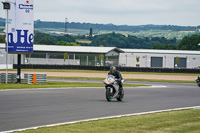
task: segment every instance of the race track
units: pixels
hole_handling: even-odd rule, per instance
[[[118,102],[115,100],[112,102],[107,102],[105,98],[105,88],[74,88],[52,89],[45,89],[23,90],[4,90],[0,91],[0,132],[3,131],[26,128],[59,123],[93,118],[111,116],[135,113],[152,111],[169,109],[187,107],[196,106],[200,106],[200,88],[195,85],[197,84],[188,84],[166,83],[140,82],[126,82],[130,84],[134,83],[141,84],[150,84],[156,87],[124,88],[125,92],[125,97],[124,102]],[[73,80],[64,80],[67,82],[73,82]],[[87,81],[90,82],[103,82],[101,81]],[[82,82],[86,82],[85,80],[81,80]]]

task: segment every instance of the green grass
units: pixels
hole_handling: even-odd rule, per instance
[[[79,79],[92,80],[103,80],[106,78],[92,77],[61,77],[53,76],[49,76],[46,78],[53,79]]]
[[[195,34],[195,31],[194,33],[184,32],[179,31],[165,30],[149,30],[145,31],[134,32],[126,31],[115,31],[115,33],[117,33],[122,34],[126,36],[131,35],[139,37],[150,37],[148,38],[157,37],[164,37],[168,39],[173,39],[174,37],[178,39],[179,40],[180,40],[184,37],[190,35]],[[97,34],[106,34],[111,33],[114,31],[102,30]]]
[[[85,39],[77,39],[76,41],[80,43],[85,43],[90,44],[92,41]]]
[[[28,89],[45,88],[61,88],[78,87],[104,87],[104,84],[102,83],[90,83],[74,82],[58,82],[50,81],[45,84],[34,84],[36,85],[32,84],[3,84],[5,83],[0,84],[0,88],[1,90],[6,89]],[[149,87],[148,85],[144,85],[130,84],[124,84],[124,87]]]
[[[195,34],[195,31],[194,33],[190,33],[178,31],[166,30],[149,30],[145,31],[134,32],[126,31],[115,31],[115,33],[119,33],[124,35],[126,36],[131,35],[139,37],[151,37],[149,38],[156,37],[164,37],[168,39],[173,39],[174,37],[178,39],[179,40],[180,40],[184,37],[190,35]],[[70,33],[73,33],[79,35],[89,35],[89,28],[88,30],[82,29],[68,29],[69,34]],[[63,32],[66,30],[63,28],[35,28],[35,30],[39,30],[41,32],[45,32],[54,31]],[[93,34],[98,35],[111,33],[114,31],[104,30],[100,30],[100,31],[96,29],[93,29]]]
[[[22,71],[27,72],[25,71],[36,72],[65,72],[80,73],[108,73],[108,71],[103,71],[87,70],[80,70],[64,69],[22,69]],[[153,75],[173,75],[188,76],[196,76],[199,74],[187,73],[160,73],[144,72],[121,72],[121,74],[138,74]],[[15,69],[11,69],[8,71],[18,71]],[[0,71],[5,71],[5,69],[0,69]]]
[[[166,133],[170,132],[179,133],[185,133],[192,132],[196,133],[200,131],[200,111],[199,109],[193,110],[195,109],[191,110],[187,110],[175,111],[159,113],[143,115],[134,116],[117,118],[108,119],[91,121],[87,122],[80,122],[78,123],[59,126],[51,127],[47,127],[41,128],[34,130],[30,130],[22,131],[22,133],[44,133],[42,132],[49,133],[75,133],[79,132],[84,133],[129,133],[135,132],[142,133],[150,132],[151,133]]]
[[[88,35],[89,33],[89,28],[88,30],[80,29],[68,29],[68,32],[71,33],[79,35]],[[50,31],[60,32],[64,32],[65,30],[65,28],[37,28],[34,30],[39,30],[41,32],[45,32],[46,33]]]
[[[103,73],[107,74],[109,72],[107,71],[103,71],[87,70],[79,70],[63,69],[22,69],[22,72],[28,72],[26,71],[33,72],[60,72],[83,73]],[[188,76],[196,76],[199,74],[183,73],[155,73],[139,72],[121,72],[121,74],[135,74],[152,75],[171,75]],[[178,83],[195,83],[195,81],[191,81],[177,80],[165,80],[149,79],[124,79],[127,81],[140,81],[157,82],[161,82]],[[96,80],[102,80],[106,78],[92,77],[60,77],[50,76],[48,78],[66,79],[79,79]],[[11,69],[8,71],[18,71],[15,69]],[[6,70],[0,69],[0,71],[4,71]]]

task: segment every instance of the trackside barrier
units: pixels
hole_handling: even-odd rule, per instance
[[[8,73],[8,83],[16,83],[17,81],[17,74]],[[6,73],[0,73],[0,83],[6,83]]]
[[[22,74],[21,77],[21,83],[26,84],[34,84],[47,83],[47,75],[45,74]],[[8,76],[8,83],[17,83],[17,74],[15,74],[9,73]],[[0,83],[5,83],[6,81],[6,74],[4,73],[0,73]]]
[[[21,83],[30,84],[34,84],[47,83],[47,75],[45,74],[24,74],[24,78],[21,79]]]
[[[36,84],[37,83],[36,79],[37,81],[37,75],[35,74],[33,74],[33,84]]]
[[[189,73],[200,74],[200,69],[198,68],[191,69],[187,68],[157,68],[139,67],[117,67],[118,70],[126,72],[146,72],[163,73]],[[94,70],[105,71],[109,71],[110,66],[80,66],[74,65],[76,66],[70,65],[48,65],[30,64],[24,64],[20,66],[23,68],[21,69],[66,69],[83,70]],[[14,69],[17,69],[17,65],[13,65]]]

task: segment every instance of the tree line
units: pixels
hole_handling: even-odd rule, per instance
[[[198,28],[195,26],[185,26],[167,25],[145,25],[133,26],[123,25],[105,24],[99,24],[87,23],[73,22],[69,22],[68,24],[67,22],[68,28],[73,29],[83,29],[87,30],[91,28],[93,28],[95,30],[100,30],[117,31],[127,31],[136,32],[140,31],[157,30],[164,30],[181,31],[194,31]],[[63,22],[52,22],[36,20],[34,26],[35,24],[35,28],[63,28],[65,27],[65,23]]]
[[[72,42],[75,43],[76,43],[76,40],[74,36],[66,35],[61,36],[59,35],[53,35],[44,33],[37,31],[35,31],[34,42],[34,44],[38,44],[53,45],[63,45],[70,46],[70,43],[72,47],[74,45],[76,44],[71,44]]]
[[[87,29],[93,28],[93,30],[100,30],[117,31],[125,31],[136,32],[140,31],[157,30],[164,30],[181,31],[195,31],[198,29],[200,29],[200,26],[196,27],[197,26],[186,26],[168,25],[145,25],[133,26],[123,25],[105,24],[99,24],[87,23],[73,22],[69,22],[68,24],[67,22],[68,28],[73,29],[84,29],[89,30]],[[58,22],[42,21],[38,20],[34,22],[34,27],[37,28],[63,28],[65,27],[65,23],[63,22]],[[0,17],[0,26],[5,26],[5,19],[4,19]]]
[[[167,39],[163,37],[154,37],[150,38],[146,37],[140,38],[132,35],[126,36],[115,32],[107,34],[97,35],[91,38],[91,35],[90,37],[84,36],[80,36],[62,35],[64,36],[52,35],[48,34],[39,32],[40,31],[35,31],[34,42],[35,44],[52,45],[73,46],[94,46],[115,47],[122,48],[143,49],[155,49],[176,50],[200,50],[200,46],[197,45],[200,43],[200,35],[197,34],[189,36],[185,36],[181,41],[177,41],[176,38],[171,39]],[[93,41],[90,43],[82,43],[75,41],[78,39],[90,39]],[[5,43],[5,37],[4,35],[0,35],[0,43]]]
[[[152,49],[156,49],[171,50],[200,50],[200,46],[197,44],[200,44],[200,35],[196,34],[189,36],[185,36],[181,41],[176,44],[155,44],[152,48]]]
[[[112,33],[99,35],[94,37],[92,40],[92,43],[89,45],[97,46],[102,45],[106,47],[112,47],[125,48],[129,48],[146,49],[150,48],[154,45],[159,43],[160,44],[176,44],[177,42],[176,38],[172,39],[167,39],[163,37],[159,38],[159,37],[148,38],[148,37],[141,38],[134,36],[130,35],[126,36],[121,34],[117,34],[114,32]]]

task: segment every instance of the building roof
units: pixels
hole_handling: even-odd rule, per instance
[[[200,55],[200,51],[193,51],[179,50],[162,50],[148,49],[120,49],[126,53],[144,53],[159,54],[185,54],[196,55]]]
[[[115,47],[97,47],[81,46],[63,46],[47,45],[34,45],[34,51],[42,51],[57,52],[67,52],[82,53],[105,53],[105,54],[111,51],[115,50],[119,52],[123,52],[121,50]]]
[[[100,47],[82,46],[65,46],[47,45],[34,45],[34,51],[43,52],[43,51],[52,52],[64,52],[81,53],[102,53],[104,54],[109,53],[109,52],[114,50],[119,52],[122,53],[143,53],[160,54],[185,54],[196,55],[200,55],[200,51],[195,51],[177,50],[163,50],[145,49],[121,49],[114,47]],[[0,49],[5,48],[5,44],[1,43],[0,44]]]
[[[123,51],[115,47],[100,47],[78,46],[64,46],[48,45],[34,45],[34,51],[43,52],[41,51],[54,52],[66,52],[81,53],[102,53],[104,54],[109,53],[109,52],[114,50],[119,52],[123,52]],[[5,48],[5,44],[0,43],[0,48]]]

